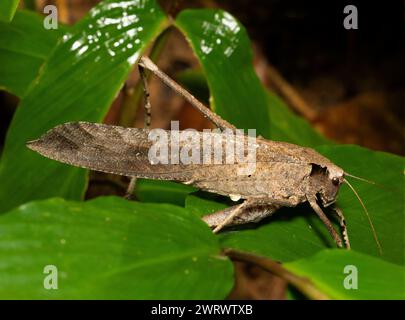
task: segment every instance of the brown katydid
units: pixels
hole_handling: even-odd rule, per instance
[[[44,156],[62,162],[89,169],[132,177],[131,188],[135,177],[165,180],[171,180],[192,185],[203,190],[231,197],[232,200],[244,199],[242,203],[202,218],[216,233],[226,226],[259,221],[273,214],[278,209],[285,206],[294,207],[301,203],[308,202],[327,228],[338,247],[351,248],[342,211],[334,205],[341,185],[346,182],[361,203],[369,220],[375,240],[381,253],[381,247],[366,208],[355,190],[344,176],[362,179],[349,174],[329,160],[312,149],[283,142],[277,142],[258,137],[256,141],[255,171],[248,175],[235,175],[236,170],[240,169],[242,163],[226,164],[156,164],[149,162],[148,153],[152,143],[148,138],[150,129],[129,128],[85,122],[73,122],[60,125],[50,130],[39,139],[27,143],[28,147]],[[148,57],[142,57],[139,62],[139,66],[148,70],[157,76],[167,85],[180,94],[221,130],[236,130],[236,128],[206,107],[192,95],[159,69]],[[322,209],[331,205],[336,212],[342,229],[343,241]],[[151,110],[147,97],[146,83],[142,68],[140,70],[145,91],[147,112]],[[201,142],[202,135],[197,135]]]

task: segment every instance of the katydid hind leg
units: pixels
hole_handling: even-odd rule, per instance
[[[204,216],[203,219],[211,228],[217,228],[220,226],[222,227],[220,228],[233,226],[250,223],[255,223],[263,219],[272,215],[281,206],[272,204],[260,202],[252,201],[245,201],[244,203],[230,207],[208,215]]]
[[[140,80],[142,84],[144,95],[144,127],[145,129],[149,129],[151,120],[151,109],[150,96],[148,86],[148,80],[144,68],[138,65],[138,68],[140,76]]]
[[[247,201],[245,201],[241,204],[236,206],[236,208],[230,212],[228,216],[223,220],[213,229],[213,233],[217,233],[226,226],[233,220],[243,212],[243,208],[246,207],[247,203]]]
[[[148,86],[148,81],[144,68],[140,66],[138,66],[138,68],[140,76],[140,81],[141,81],[144,94],[144,127],[145,129],[149,129],[151,121],[151,109],[150,96]],[[130,199],[132,198],[133,194],[136,184],[137,177],[131,177],[131,179],[127,189],[126,192],[125,198]]]
[[[236,128],[231,124],[213,112],[190,93],[182,87],[156,66],[149,58],[144,56],[140,58],[139,65],[142,67],[150,71],[158,77],[168,86],[188,101],[192,106],[198,110],[207,118],[222,130],[229,129],[235,130]]]

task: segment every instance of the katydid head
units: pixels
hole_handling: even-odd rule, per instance
[[[344,183],[349,187],[354,194],[361,205],[367,218],[378,249],[380,254],[382,254],[382,249],[369,213],[364,203],[355,189],[345,177],[346,176],[354,178],[368,183],[375,184],[374,182],[349,174],[337,166],[329,167],[330,166],[324,167],[313,163],[309,181],[310,191],[318,197],[324,208],[336,202],[337,196],[340,186]]]
[[[328,167],[325,168],[315,164],[312,164],[312,169],[311,173],[309,177],[310,188],[310,192],[316,195],[320,200],[323,206],[326,207],[336,202],[338,192],[342,183],[344,182],[344,171],[337,167],[332,168],[330,171]]]

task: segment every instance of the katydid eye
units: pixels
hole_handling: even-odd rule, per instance
[[[332,178],[332,184],[336,186],[339,185],[339,179],[337,177],[333,177],[335,178]]]

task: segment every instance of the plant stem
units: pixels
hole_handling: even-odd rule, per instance
[[[288,282],[297,289],[309,298],[316,300],[329,300],[330,298],[318,289],[309,279],[295,275],[286,269],[280,264],[273,261],[265,257],[252,254],[232,249],[224,249],[224,254],[230,258],[234,260],[242,261],[251,263],[256,265],[282,278]]]
[[[281,74],[275,67],[270,64],[268,66],[268,72],[267,72],[269,80],[279,93],[282,95],[289,105],[310,121],[314,120],[317,115],[317,113],[312,106],[308,104],[305,100],[298,92]]]

